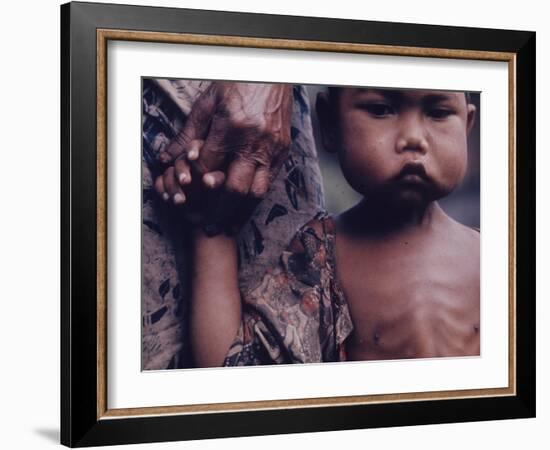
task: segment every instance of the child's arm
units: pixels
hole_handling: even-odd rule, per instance
[[[176,163],[181,171],[176,176],[177,166],[169,167],[155,182],[155,188],[165,201],[172,200],[175,205],[194,203],[186,213],[189,222],[193,224],[193,267],[191,283],[191,315],[190,319],[191,345],[196,365],[200,367],[221,366],[230,347],[237,335],[241,319],[241,302],[238,284],[236,239],[223,234],[212,237],[207,237],[200,226],[207,215],[208,202],[202,196],[207,194],[207,190],[215,191],[223,184],[225,177],[223,172],[210,172],[203,177],[202,183],[194,179],[195,189],[191,186],[192,179],[189,165],[186,158],[181,158]],[[182,173],[186,176],[185,184],[186,194],[181,182]],[[187,190],[192,191],[191,199]]]
[[[197,228],[194,232],[194,247],[191,302],[191,341],[195,364],[199,367],[221,366],[229,349],[237,334],[240,325],[242,308],[238,283],[236,238],[223,234],[208,238],[201,229]]]

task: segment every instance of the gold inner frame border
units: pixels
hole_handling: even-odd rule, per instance
[[[418,401],[489,397],[514,396],[516,392],[516,170],[516,53],[452,49],[397,46],[317,41],[310,41],[232,36],[153,32],[109,29],[97,29],[96,65],[97,77],[97,167],[97,218],[97,369],[97,420],[110,420],[120,418],[183,414],[200,414],[245,411],[343,406]],[[107,43],[111,40],[240,47],[372,54],[396,56],[423,57],[499,61],[508,63],[509,85],[509,201],[509,231],[508,235],[509,255],[509,298],[508,387],[496,388],[367,395],[238,402],[108,409],[107,398],[107,218]]]

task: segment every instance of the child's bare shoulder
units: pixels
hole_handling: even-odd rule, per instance
[[[449,229],[445,233],[446,239],[449,245],[453,246],[457,253],[461,254],[465,258],[472,258],[479,259],[480,249],[480,229],[470,227],[453,220],[448,224]]]
[[[456,229],[456,234],[459,239],[462,240],[464,244],[470,244],[479,245],[480,239],[480,229],[475,227],[470,227],[458,222],[453,220],[455,229]]]

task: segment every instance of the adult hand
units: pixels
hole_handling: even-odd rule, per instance
[[[250,197],[258,199],[265,195],[286,157],[290,146],[290,126],[292,102],[292,86],[280,84],[243,83],[233,82],[212,82],[208,89],[197,98],[182,130],[159,157],[166,163],[174,162],[174,176],[181,186],[189,184],[194,173],[202,176],[210,172],[224,172],[224,190],[236,197]],[[207,175],[203,181],[208,185],[211,178]]]

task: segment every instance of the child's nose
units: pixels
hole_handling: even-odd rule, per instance
[[[396,143],[396,151],[400,153],[407,151],[419,152],[425,154],[428,149],[428,143],[426,137],[426,132],[421,114],[417,114],[414,112],[409,112],[402,115],[400,122],[399,134]]]

